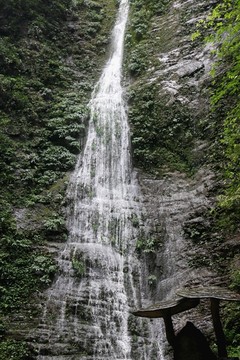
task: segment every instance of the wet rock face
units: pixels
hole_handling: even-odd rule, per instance
[[[208,87],[210,83],[209,73],[213,59],[212,46],[204,44],[200,41],[192,41],[191,36],[196,30],[197,21],[206,17],[215,1],[203,1],[199,2],[183,1],[170,1],[163,12],[152,17],[148,31],[139,42],[131,40],[128,50],[128,60],[130,71],[138,59],[145,65],[139,67],[132,76],[129,88],[130,99],[129,104],[129,119],[132,131],[133,155],[135,165],[144,169],[149,173],[160,176],[165,172],[175,170],[192,172],[197,168],[204,165],[206,158],[207,140],[209,136],[209,110]],[[136,60],[135,53],[139,54]],[[132,26],[131,31],[134,31],[134,26]],[[141,54],[145,52],[145,57]]]
[[[215,274],[209,270],[207,266],[198,269],[191,267],[192,260],[196,250],[195,246],[184,231],[185,227],[198,224],[202,229],[210,226],[205,220],[204,215],[211,207],[214,202],[211,191],[215,182],[214,175],[206,164],[208,159],[209,145],[208,123],[210,122],[209,113],[208,87],[210,83],[209,71],[214,60],[211,53],[212,47],[200,42],[192,42],[191,35],[195,30],[196,22],[205,17],[216,1],[170,1],[166,12],[153,18],[149,31],[150,35],[151,50],[149,54],[151,61],[147,70],[134,78],[130,86],[138,103],[130,102],[130,122],[133,134],[133,152],[136,166],[145,169],[139,171],[139,180],[145,202],[144,203],[148,217],[147,223],[151,229],[150,234],[158,245],[151,253],[144,248],[140,256],[147,269],[147,278],[155,279],[154,283],[148,282],[152,303],[173,296],[177,288],[190,284],[197,285],[204,283],[214,284],[217,280]],[[206,333],[211,326],[208,318],[198,314],[198,310],[194,310],[192,319],[197,326]],[[139,142],[140,134],[144,139],[145,133],[141,130],[148,126],[151,117],[151,128],[157,133],[149,140]],[[150,99],[146,96],[148,89],[153,95],[154,111],[146,113],[144,107]],[[179,331],[190,315],[186,314],[183,321],[179,318],[175,326]],[[137,106],[142,110],[137,112]]]
[[[136,165],[146,169],[139,172],[139,180],[145,200],[146,213],[153,238],[157,239],[159,246],[150,253],[143,249],[142,254],[142,260],[147,262],[148,272],[148,277],[155,277],[155,286],[151,286],[152,293],[156,300],[171,296],[176,288],[184,285],[188,282],[198,284],[207,279],[211,282],[213,275],[206,268],[201,270],[193,270],[189,265],[191,257],[195,250],[184,232],[184,224],[190,222],[195,224],[201,222],[202,226],[206,226],[204,218],[199,219],[199,214],[204,214],[215,200],[209,195],[214,184],[214,175],[206,165],[209,145],[207,125],[209,121],[209,110],[208,87],[210,83],[210,71],[213,60],[211,52],[212,46],[191,40],[191,36],[196,30],[196,22],[206,17],[216,1],[202,1],[180,0],[169,2],[164,12],[159,15],[153,16],[148,35],[136,45],[136,48],[142,47],[148,36],[150,61],[146,70],[133,78],[130,87],[139,102],[135,104],[130,101],[130,122],[133,133],[133,152]],[[156,132],[152,138],[147,138],[146,129],[151,117],[151,130]],[[149,99],[145,93],[149,90],[153,95],[153,105],[149,105]],[[139,138],[140,134],[144,140],[140,143]],[[148,113],[142,110],[148,106]]]
[[[174,297],[177,289],[186,286],[197,286],[201,284],[215,284],[219,280],[217,274],[209,270],[207,265],[199,268],[191,266],[196,256],[196,252],[200,249],[196,247],[192,240],[187,237],[185,231],[185,225],[192,221],[201,224],[204,222],[204,218],[199,218],[198,213],[204,213],[209,210],[214,200],[208,194],[214,183],[214,175],[208,168],[201,168],[193,179],[179,172],[168,173],[161,179],[154,179],[143,174],[139,175],[140,184],[145,201],[144,204],[145,210],[148,215],[147,224],[150,229],[149,236],[156,239],[156,243],[160,244],[156,251],[149,253],[143,250],[140,256],[145,272],[145,278],[148,279],[148,305],[161,300]],[[212,338],[213,329],[208,307],[206,303],[201,303],[201,310],[199,306],[192,310],[173,317],[175,332],[180,331],[185,325],[187,320],[191,320],[197,328],[201,330],[208,339]],[[167,353],[168,346],[165,342],[165,359],[172,359],[173,355]],[[198,255],[203,259],[208,250],[202,248]],[[155,279],[154,283],[150,283],[150,279]],[[162,320],[158,320],[159,325]]]
[[[204,268],[200,270],[193,269],[188,265],[191,258],[191,250],[194,251],[190,242],[185,236],[184,231],[184,224],[188,221],[189,217],[197,211],[203,211],[208,209],[211,205],[212,199],[208,198],[207,194],[213,183],[214,177],[212,173],[206,169],[202,169],[198,173],[195,179],[190,179],[185,175],[178,172],[165,174],[164,179],[153,179],[142,174],[140,177],[140,183],[145,201],[144,205],[148,214],[149,227],[162,244],[161,249],[156,251],[154,261],[145,256],[148,266],[149,273],[154,274],[157,279],[155,287],[152,287],[152,291],[155,301],[173,296],[177,288],[183,286],[188,282],[190,282],[196,285],[206,280],[211,281],[214,275]]]
[[[167,95],[170,101],[169,105],[174,101],[182,103],[186,105],[191,109],[198,113],[202,111],[206,114],[207,108],[207,100],[203,95],[209,81],[209,73],[212,61],[211,56],[211,45],[205,45],[201,43],[196,43],[191,40],[191,34],[196,31],[195,24],[201,19],[206,17],[206,15],[216,1],[204,1],[200,2],[188,1],[174,1],[170,6],[169,12],[165,14],[163,19],[159,18],[155,28],[162,35],[163,41],[159,48],[158,56],[159,64],[156,68],[153,75],[150,80],[157,79],[159,84],[160,96]],[[163,38],[166,32],[168,38]]]

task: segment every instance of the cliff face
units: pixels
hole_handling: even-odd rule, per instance
[[[136,165],[149,170],[147,174],[141,171],[139,176],[146,199],[146,203],[152,216],[153,225],[162,227],[162,231],[153,230],[162,243],[161,252],[157,252],[156,263],[168,267],[166,277],[171,273],[177,276],[189,268],[186,249],[190,246],[183,232],[185,222],[190,219],[194,223],[194,213],[198,218],[212,205],[214,200],[210,194],[214,181],[214,175],[210,169],[208,158],[211,151],[211,135],[208,130],[210,121],[208,92],[210,81],[209,73],[213,60],[211,54],[211,46],[193,42],[191,36],[195,29],[196,23],[207,15],[214,3],[202,2],[197,4],[192,1],[167,2],[161,14],[154,14],[149,21],[147,30],[140,40],[136,40],[134,25],[130,25],[128,44],[132,44],[127,55],[128,70],[132,71],[132,59],[135,53],[145,48],[145,67],[134,73],[130,81],[129,89],[130,103],[129,108],[133,142],[133,157]],[[168,255],[162,255],[162,248],[167,249]],[[165,239],[173,237],[170,244]],[[133,13],[133,19],[139,15]],[[161,296],[158,289],[157,297]],[[201,274],[197,281],[201,281]],[[203,276],[202,281],[206,281]]]
[[[220,284],[221,280],[209,255],[210,249],[201,236],[210,232],[211,222],[208,217],[209,210],[215,205],[214,190],[216,180],[210,163],[212,140],[209,101],[210,70],[213,63],[212,46],[199,42],[193,42],[190,36],[194,33],[197,21],[206,17],[215,2],[175,1],[166,2],[160,12],[153,8],[148,15],[148,6],[136,0],[133,4],[132,16],[127,37],[126,68],[131,75],[128,86],[129,102],[129,116],[132,135],[134,165],[139,168],[139,180],[145,200],[151,234],[147,245],[139,244],[139,256],[148,269],[149,289],[152,302],[168,297],[174,296],[176,289],[185,286],[211,284]],[[209,314],[206,307],[204,315],[194,311],[186,316],[178,318],[175,326],[178,331],[184,324],[184,320],[191,318],[206,334],[211,333],[211,325],[208,320]],[[138,33],[141,14],[145,14],[146,26],[140,36]]]
[[[14,352],[15,360],[23,360],[27,356],[34,358],[41,335],[36,335],[35,330],[41,319],[46,300],[44,291],[59,274],[55,259],[63,247],[67,236],[64,210],[67,206],[65,196],[68,172],[72,171],[77,154],[83,147],[89,116],[86,106],[94,83],[106,58],[110,30],[116,9],[115,1],[79,1],[73,4],[55,1],[49,12],[42,6],[40,12],[29,2],[30,14],[25,6],[19,16],[5,5],[4,11],[11,21],[15,32],[4,21],[1,29],[3,54],[0,58],[2,68],[0,89],[1,95],[1,160],[4,174],[1,191],[1,227],[3,258],[2,317],[1,324],[3,360],[9,358]],[[219,276],[219,264],[226,248],[232,253],[238,240],[220,244],[219,233],[212,234],[213,219],[208,211],[214,207],[216,180],[210,164],[213,139],[208,91],[210,82],[209,71],[212,63],[211,46],[190,40],[197,21],[206,16],[217,1],[150,1],[132,0],[125,49],[125,83],[129,107],[129,120],[131,128],[133,160],[144,200],[146,224],[151,230],[147,239],[137,239],[136,254],[144,266],[149,303],[174,295],[178,287],[191,285],[228,283],[228,279]],[[181,329],[186,319],[191,320],[210,337],[212,333],[208,311],[204,308],[203,314],[196,311],[176,319],[176,330]],[[62,351],[61,338],[52,354],[69,358],[86,354],[89,343],[81,350],[69,337],[67,346]],[[79,309],[79,315],[85,324],[89,321],[88,315]],[[76,272],[81,277],[81,263],[76,263]],[[34,349],[29,352],[24,340]],[[71,317],[75,308],[69,308]],[[42,355],[48,358],[48,353],[43,351]],[[53,318],[58,315],[53,308]],[[52,329],[44,329],[45,335]]]
[[[231,239],[222,229],[217,213],[216,196],[222,185],[215,173],[214,166],[217,139],[215,130],[219,123],[210,111],[209,98],[211,83],[210,69],[215,59],[213,53],[213,44],[190,40],[191,36],[196,30],[196,23],[207,16],[217,1],[205,1],[197,2],[189,1],[164,1],[161,8],[157,8],[155,1],[150,4],[139,1],[133,1],[131,19],[127,36],[126,69],[130,75],[128,80],[129,114],[132,136],[134,165],[139,169],[139,180],[145,200],[145,206],[149,215],[148,220],[152,229],[152,233],[147,246],[141,243],[139,247],[139,256],[148,269],[149,289],[153,302],[163,298],[173,296],[176,289],[185,286],[211,284],[230,286],[229,274],[236,266],[238,255],[234,258],[233,253],[239,251],[238,234]],[[204,309],[201,313],[197,310],[176,318],[175,328],[179,331],[184,325],[185,321],[191,319],[206,335],[211,337],[212,329],[207,308],[203,304]],[[233,308],[227,306],[224,311],[226,328],[239,327],[233,320],[234,315],[230,315]]]
[[[201,44],[197,44],[191,40],[191,35],[194,31],[197,21],[204,17],[211,8],[211,3],[202,2],[195,5],[192,1],[174,2],[165,2],[164,8],[160,11],[153,10],[148,16],[148,6],[143,4],[141,11],[137,11],[137,2],[132,24],[129,29],[129,34],[127,38],[127,68],[131,75],[129,96],[130,100],[130,122],[132,126],[133,140],[133,152],[136,165],[145,168],[157,176],[167,170],[178,170],[192,173],[206,161],[200,150],[205,148],[205,142],[207,136],[208,104],[207,86],[209,82],[210,58],[210,48]],[[147,20],[146,27],[139,38],[138,32],[138,24],[141,12]]]

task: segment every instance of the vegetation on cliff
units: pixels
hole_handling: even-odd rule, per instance
[[[238,292],[240,289],[240,272],[239,268],[240,258],[239,250],[240,248],[239,243],[240,191],[240,101],[239,97],[240,93],[240,59],[239,55],[240,45],[240,1],[225,0],[218,4],[208,19],[206,26],[210,26],[214,29],[214,33],[209,39],[218,45],[217,50],[217,58],[213,72],[213,83],[211,99],[213,112],[215,113],[216,123],[216,135],[215,142],[217,168],[223,183],[222,190],[218,199],[217,224],[227,238],[232,238],[234,241],[234,252],[231,248],[223,255],[231,260],[228,263],[227,272],[230,278],[230,286]],[[232,355],[240,356],[240,306],[232,305],[225,308],[225,325],[229,342],[232,349]]]
[[[192,52],[191,45],[184,47],[183,45],[194,26],[185,24],[201,10],[201,5],[188,7],[183,4],[175,8],[170,0],[149,2],[138,0],[134,0],[131,4],[131,18],[126,39],[126,71],[129,77],[129,121],[131,125],[134,165],[160,177],[164,172],[178,170],[193,173],[199,165],[205,160],[194,151],[196,144],[204,138],[202,134],[202,124],[206,115],[201,113],[205,109],[194,109],[189,106],[190,101],[194,102],[194,98],[189,95],[195,93],[195,101],[198,91],[195,86],[202,71],[202,66],[191,65],[192,60],[190,52]],[[187,47],[189,54],[184,53]],[[170,78],[168,71],[172,73]],[[196,80],[195,82],[188,79]]]
[[[212,33],[204,40],[213,44],[214,49],[215,62],[211,72],[212,80],[210,91],[212,118],[210,126],[212,133],[211,159],[220,185],[216,191],[217,198],[216,207],[212,209],[210,214],[205,214],[205,224],[195,225],[193,231],[187,226],[190,231],[192,240],[198,242],[201,248],[209,248],[209,254],[201,257],[196,254],[194,266],[210,266],[224,276],[229,287],[239,292],[240,288],[240,273],[239,268],[240,260],[239,247],[240,185],[240,170],[239,166],[240,152],[240,102],[239,98],[240,80],[240,59],[239,55],[240,43],[240,1],[224,0],[217,4],[206,20],[199,21],[197,30],[193,35],[193,39],[201,37],[202,41],[206,29]],[[230,305],[225,307],[224,314],[225,329],[230,349],[231,356],[240,356],[240,340],[239,336],[240,330],[240,305]]]
[[[10,329],[17,320],[20,312],[24,310],[25,323],[33,318],[35,309],[31,305],[37,292],[50,284],[57,271],[57,267],[53,258],[48,252],[47,242],[61,242],[66,240],[67,231],[65,225],[64,215],[62,211],[68,173],[74,166],[76,157],[80,150],[87,123],[88,113],[87,105],[92,88],[102,66],[117,5],[115,0],[87,1],[55,0],[48,2],[41,0],[12,0],[7,2],[0,0],[0,162],[1,171],[0,186],[0,233],[1,239],[0,260],[1,282],[0,290],[1,304],[0,336],[3,341],[0,346],[0,358],[5,360],[9,358],[16,360],[30,358],[25,343],[11,340]],[[19,317],[18,332],[21,332],[21,322]]]
[[[239,221],[240,211],[239,202],[240,180],[239,176],[240,140],[239,74],[240,68],[239,48],[240,40],[239,1],[223,0],[214,5],[214,2],[184,8],[183,2],[179,3],[177,13],[171,6],[171,0],[159,3],[154,1],[149,4],[140,0],[133,0],[132,5],[132,19],[127,37],[127,53],[126,70],[130,76],[129,85],[129,117],[132,133],[134,164],[158,177],[170,170],[178,170],[192,174],[202,165],[207,164],[214,168],[218,182],[210,195],[217,198],[216,206],[209,211],[192,215],[200,222],[194,220],[185,226],[186,235],[191,239],[195,249],[195,254],[191,259],[191,267],[210,267],[219,273],[229,287],[239,291],[240,287],[239,262]],[[201,102],[192,110],[184,99],[194,102],[198,96],[199,88],[192,86],[199,81],[203,69],[199,68],[182,76],[177,67],[178,58],[183,68],[186,64],[181,60],[190,55],[192,64],[200,55],[193,48],[208,47],[210,42],[215,50],[212,55],[215,61],[212,71],[212,81],[206,80],[200,84],[201,97],[210,98],[210,112],[208,106],[200,112]],[[238,304],[225,307],[225,328],[232,355],[239,355],[239,337],[240,329]],[[197,40],[190,45],[182,40],[184,34],[190,37],[192,32]],[[167,66],[175,72],[173,78],[168,78]],[[195,31],[196,18],[201,18],[199,23],[200,28]],[[208,143],[203,152],[199,152],[200,147],[204,145],[204,140]],[[186,45],[189,54],[185,53],[182,44]],[[167,87],[168,95],[162,90]],[[193,92],[193,97],[189,96]]]
[[[240,21],[239,17],[240,9],[240,1],[235,1],[225,0],[215,8],[213,13],[209,18],[206,26],[212,26],[215,34],[210,37],[209,41],[214,41],[215,44],[220,44],[217,48],[217,59],[212,73],[213,77],[213,86],[211,99],[213,111],[218,115],[218,124],[216,125],[218,132],[218,137],[217,139],[220,143],[220,156],[222,156],[224,168],[223,176],[224,180],[224,193],[219,199],[219,204],[225,213],[226,224],[229,229],[230,226],[232,231],[237,230],[240,213],[240,173],[239,169],[240,147],[240,102],[239,98],[240,80],[240,60],[239,56],[240,44]]]
[[[24,318],[32,320],[38,310],[32,306],[30,299],[35,303],[34,295],[50,284],[57,271],[57,266],[45,247],[46,243],[65,241],[67,234],[62,210],[68,173],[72,169],[83,142],[88,116],[87,105],[94,81],[103,62],[117,3],[113,0],[86,1],[54,0],[47,2],[43,0],[0,0],[0,165],[1,169],[0,188],[0,266],[1,278],[0,359],[24,360],[34,357],[25,342],[12,339],[10,319],[19,326],[22,322],[19,313],[24,309]],[[178,170],[192,173],[207,160],[193,151],[197,142],[209,137],[215,155],[210,157],[218,173],[221,186],[218,190],[219,198],[217,206],[208,217],[208,227],[188,229],[193,240],[199,241],[201,247],[206,246],[206,240],[211,244],[212,253],[195,261],[195,266],[210,264],[227,276],[227,283],[235,290],[240,291],[239,255],[240,175],[239,169],[240,145],[239,119],[240,115],[239,90],[239,69],[240,26],[239,17],[240,1],[223,0],[217,5],[204,25],[213,31],[210,40],[218,44],[216,65],[213,72],[212,97],[213,114],[209,118],[201,113],[196,113],[178,99],[165,107],[172,98],[160,92],[159,85],[163,63],[158,54],[171,50],[173,36],[177,39],[178,30],[158,24],[159,15],[167,22],[174,13],[169,13],[171,0],[131,0],[131,21],[127,36],[126,72],[130,75],[129,100],[129,117],[131,125],[134,161],[136,165],[157,176],[169,170]],[[232,305],[225,308],[225,327],[232,353],[239,356],[240,340],[239,306]],[[149,252],[156,251],[158,244],[151,239],[150,243],[137,242],[138,250]],[[84,272],[83,264],[74,260],[73,267],[78,277]],[[190,14],[187,9],[177,20],[186,24]],[[202,71],[201,67],[189,75],[197,77]],[[184,28],[189,35],[193,30],[191,23]],[[189,85],[184,84],[182,95],[190,90]],[[231,237],[232,242],[223,242]]]

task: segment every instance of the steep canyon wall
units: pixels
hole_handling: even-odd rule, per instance
[[[138,174],[148,216],[147,220],[151,229],[150,235],[145,243],[139,242],[139,256],[142,262],[147,264],[150,294],[152,302],[174,296],[177,289],[185,286],[211,284],[220,285],[222,281],[214,269],[210,267],[209,250],[205,244],[196,245],[200,240],[201,232],[208,231],[210,225],[206,215],[214,205],[215,200],[213,191],[216,181],[211,165],[211,117],[209,103],[210,70],[214,60],[212,53],[212,45],[191,40],[191,36],[196,30],[196,25],[199,20],[205,18],[216,2],[212,1],[171,1],[162,3],[162,8],[157,10],[153,8],[150,16],[148,12],[150,5],[139,2],[133,2],[132,19],[126,41],[126,69],[131,75],[128,82],[129,105],[129,117],[132,134],[134,164],[139,170]],[[212,332],[207,306],[202,313],[195,311],[176,318],[176,330],[180,329],[187,319],[192,320],[208,335]]]
[[[18,201],[12,203],[17,231],[34,242],[28,250],[34,249],[33,265],[23,277],[34,276],[45,286],[34,287],[38,280],[29,283],[28,287],[33,287],[33,292],[26,290],[27,295],[19,312],[11,306],[3,315],[4,329],[3,340],[26,341],[33,350],[31,358],[51,360],[101,359],[101,350],[93,346],[93,338],[89,333],[84,337],[92,318],[89,304],[102,303],[116,311],[114,332],[120,329],[123,333],[117,346],[110,335],[115,357],[119,345],[122,359],[167,359],[171,357],[162,329],[161,319],[150,324],[148,320],[138,321],[129,316],[128,323],[123,321],[120,309],[124,308],[124,314],[134,306],[144,306],[173,296],[179,287],[202,284],[221,284],[222,280],[210,264],[209,248],[197,240],[212,227],[207,215],[215,203],[214,189],[216,182],[211,166],[211,117],[209,107],[210,70],[213,58],[211,45],[190,39],[197,22],[205,17],[217,1],[150,1],[132,0],[130,4],[130,12],[125,36],[124,75],[124,98],[128,105],[132,159],[134,170],[133,180],[129,180],[127,193],[131,208],[123,204],[123,220],[111,204],[107,212],[114,217],[106,227],[112,227],[111,247],[117,248],[117,254],[100,245],[81,253],[65,249],[68,231],[64,225],[65,210],[70,208],[73,197],[65,197],[66,188],[77,154],[84,149],[89,122],[89,112],[87,106],[93,86],[109,53],[109,29],[117,12],[114,2],[79,2],[65,20],[66,31],[65,44],[69,43],[63,59],[59,56],[64,51],[56,34],[48,42],[49,47],[57,37],[58,48],[54,64],[50,64],[56,79],[55,68],[59,69],[59,58],[64,64],[64,76],[57,88],[53,87],[47,67],[46,77],[41,80],[43,84],[32,85],[30,100],[41,97],[41,105],[31,119],[20,120],[32,123],[36,134],[34,147],[27,148],[34,134],[26,132],[25,139],[19,138],[20,131],[17,124],[11,136],[23,145],[24,170],[17,171],[18,181],[29,191],[21,190]],[[89,289],[93,265],[109,276],[109,269],[103,268],[109,260],[113,272],[122,269],[117,282],[121,284],[122,298],[117,300],[117,308],[113,303],[107,304],[106,294],[100,287],[96,300]],[[192,320],[210,339],[213,333],[207,305],[173,319],[176,330],[184,326],[186,320]],[[56,307],[57,300],[52,300],[54,288],[68,268],[70,275],[64,286],[57,288],[64,295],[68,285],[73,282],[69,303],[63,299],[64,306]],[[41,33],[33,24],[31,30],[35,38],[26,43],[35,56],[41,46]],[[131,245],[120,246],[117,242],[127,234],[122,229],[123,223],[127,225],[133,241]],[[93,220],[91,232],[100,238],[97,214]],[[109,359],[113,356],[101,334],[101,343]],[[82,189],[83,195],[94,199],[94,191]],[[28,246],[30,242],[25,242],[20,246],[21,250]],[[43,125],[39,119],[46,118],[50,120]],[[96,176],[96,169],[91,168],[91,177]],[[38,86],[38,97],[34,95],[34,87]],[[92,114],[92,123],[97,124],[97,118]],[[15,111],[16,123],[20,109]],[[102,136],[100,125],[97,136]],[[78,290],[82,295],[73,297]],[[86,284],[86,292],[81,290]],[[110,16],[111,24],[106,21]],[[74,337],[77,332],[80,338]]]

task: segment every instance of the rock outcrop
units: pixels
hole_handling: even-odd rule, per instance
[[[205,215],[213,205],[215,200],[212,191],[216,180],[207,160],[211,154],[209,125],[210,119],[209,100],[210,70],[213,62],[212,45],[192,41],[191,36],[196,30],[195,26],[199,20],[205,18],[216,1],[203,1],[199,2],[179,0],[180,1],[169,1],[165,11],[152,17],[147,34],[135,46],[136,50],[144,47],[149,50],[148,54],[149,60],[145,69],[132,76],[129,87],[130,100],[129,107],[133,138],[133,156],[136,166],[145,169],[139,171],[139,180],[143,195],[151,236],[157,245],[151,251],[141,250],[141,259],[147,269],[147,277],[156,280],[148,285],[152,303],[173,296],[177,288],[185,285],[218,284],[217,274],[208,267],[208,256],[204,253],[207,249],[201,249],[199,256],[205,266],[197,267],[198,249],[185,231],[188,221],[208,227]],[[179,331],[189,317],[209,337],[212,329],[207,309],[205,318],[195,310],[177,319],[175,325]],[[147,129],[148,125],[153,134],[156,128],[156,134],[149,139]]]

